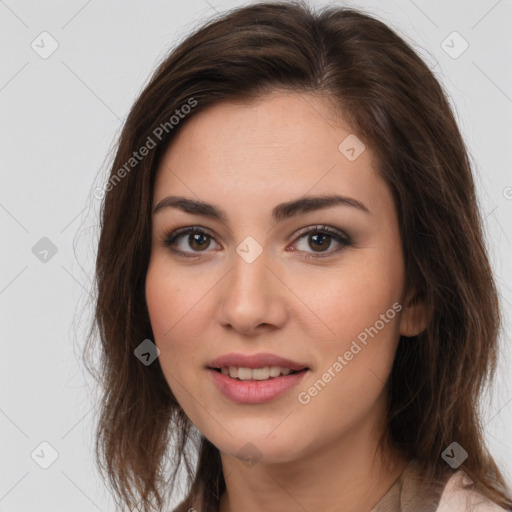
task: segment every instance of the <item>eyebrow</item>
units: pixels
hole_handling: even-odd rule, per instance
[[[353,198],[339,195],[321,195],[319,196],[305,196],[298,199],[280,204],[273,208],[272,213],[272,218],[277,222],[301,214],[334,206],[348,206],[366,213],[370,213],[369,209],[361,202]],[[170,207],[179,209],[186,213],[197,215],[201,215],[215,219],[225,223],[228,221],[226,213],[220,208],[214,204],[210,204],[200,200],[195,200],[179,196],[168,196],[161,200],[154,208],[153,214]]]

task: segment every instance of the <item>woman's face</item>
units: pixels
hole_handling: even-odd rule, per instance
[[[159,361],[172,392],[191,421],[221,451],[238,458],[271,463],[296,460],[338,442],[354,447],[378,435],[386,404],[385,384],[390,373],[400,332],[404,332],[409,317],[405,302],[404,264],[396,213],[390,191],[376,171],[376,162],[370,148],[362,146],[347,124],[335,116],[327,101],[311,94],[277,93],[250,104],[226,103],[215,105],[189,119],[165,154],[155,181],[153,225],[151,258],[146,281],[146,298],[156,345],[160,350]],[[269,378],[293,366],[276,358],[295,362],[297,373]],[[326,204],[311,198],[343,196]],[[199,230],[173,236],[179,228]],[[234,359],[214,362],[229,353]],[[242,357],[263,354],[262,360]]]

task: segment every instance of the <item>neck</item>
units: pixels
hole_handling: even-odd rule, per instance
[[[240,510],[247,512],[255,512],[259,511],[274,512],[285,510],[292,512],[304,512],[304,510],[321,510],[327,512],[361,512],[361,510],[371,510],[402,473],[408,461],[396,452],[388,455],[387,462],[383,462],[382,453],[376,443],[368,441],[375,438],[374,434],[363,428],[359,428],[349,436],[345,435],[329,444],[325,444],[319,449],[314,447],[300,459],[275,464],[267,464],[260,462],[251,467],[246,466],[242,461],[221,452],[222,467],[226,485],[226,489],[220,500],[219,512],[232,512]]]

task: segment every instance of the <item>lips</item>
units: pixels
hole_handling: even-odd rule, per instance
[[[217,389],[224,397],[237,404],[253,405],[260,404],[275,400],[284,395],[294,387],[298,385],[307,374],[306,370],[264,381],[239,381],[209,368],[208,373],[209,377]]]
[[[253,369],[273,366],[276,367],[289,368],[295,371],[300,371],[308,368],[308,365],[295,361],[270,353],[247,354],[237,353],[229,353],[218,357],[207,364],[207,367],[211,369],[220,369],[223,367],[240,367]]]

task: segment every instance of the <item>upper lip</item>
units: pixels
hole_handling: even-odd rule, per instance
[[[244,354],[240,353],[229,353],[220,356],[209,362],[207,366],[210,368],[234,367],[255,368],[261,368],[267,366],[271,366],[287,368],[298,371],[308,368],[307,365],[287,359],[271,353]]]

